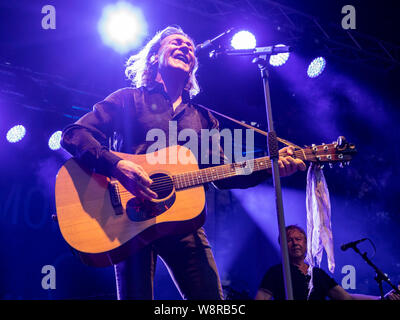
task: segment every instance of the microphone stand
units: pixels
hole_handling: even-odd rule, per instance
[[[387,276],[374,264],[372,262],[367,256],[367,252],[361,253],[360,251],[357,247],[357,245],[353,245],[355,246],[352,246],[353,250],[361,256],[366,262],[369,265],[375,270],[376,274],[375,278],[374,278],[377,282],[379,287],[381,299],[384,300],[384,296],[382,283],[383,281],[387,282],[396,293],[400,294],[400,291],[392,284]]]
[[[269,74],[267,68],[267,58],[272,54],[291,51],[291,48],[286,46],[282,47],[271,46],[269,47],[265,47],[250,49],[245,49],[218,51],[216,50],[210,53],[210,57],[214,58],[220,55],[245,56],[253,56],[254,58],[252,62],[257,63],[260,70],[264,88],[264,96],[267,118],[268,131],[267,140],[268,153],[272,162],[272,174],[275,191],[275,201],[278,221],[280,240],[280,245],[282,260],[286,300],[293,300],[293,290],[292,285],[286,233],[286,227],[285,222],[279,171],[278,163],[279,155],[278,142],[276,133],[274,129],[269,84]]]

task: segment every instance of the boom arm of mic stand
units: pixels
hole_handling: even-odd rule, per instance
[[[258,47],[250,49],[236,49],[230,50],[220,49],[214,50],[210,52],[210,57],[213,58],[217,58],[222,55],[231,56],[247,56],[258,57],[268,55],[273,55],[281,53],[287,53],[293,51],[293,48],[289,46],[268,46],[264,47]]]

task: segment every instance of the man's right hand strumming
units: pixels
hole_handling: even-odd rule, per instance
[[[143,168],[139,165],[127,160],[120,160],[117,164],[113,171],[113,176],[130,192],[134,195],[144,200],[152,200],[157,198],[157,194],[150,189],[151,182],[153,182]]]

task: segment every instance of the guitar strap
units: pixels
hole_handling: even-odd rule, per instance
[[[213,110],[198,104],[196,105],[210,112],[211,113],[218,115],[229,120],[249,129],[253,130],[256,132],[268,137],[268,132],[262,130],[242,122],[226,115]],[[277,140],[282,143],[288,146],[290,146],[296,149],[302,149],[302,148],[287,140],[277,137]]]

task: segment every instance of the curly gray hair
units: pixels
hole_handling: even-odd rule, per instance
[[[186,34],[183,31],[179,26],[168,26],[168,27],[156,33],[156,34],[144,47],[140,52],[130,57],[126,63],[125,75],[131,80],[133,86],[138,87],[151,85],[155,81],[158,65],[153,63],[154,55],[157,53],[161,46],[161,41],[168,36],[175,34],[179,34],[186,37],[194,43],[194,41]],[[190,98],[196,95],[200,92],[200,88],[196,78],[196,74],[198,67],[198,62],[196,57],[194,67],[184,88],[189,92]]]

